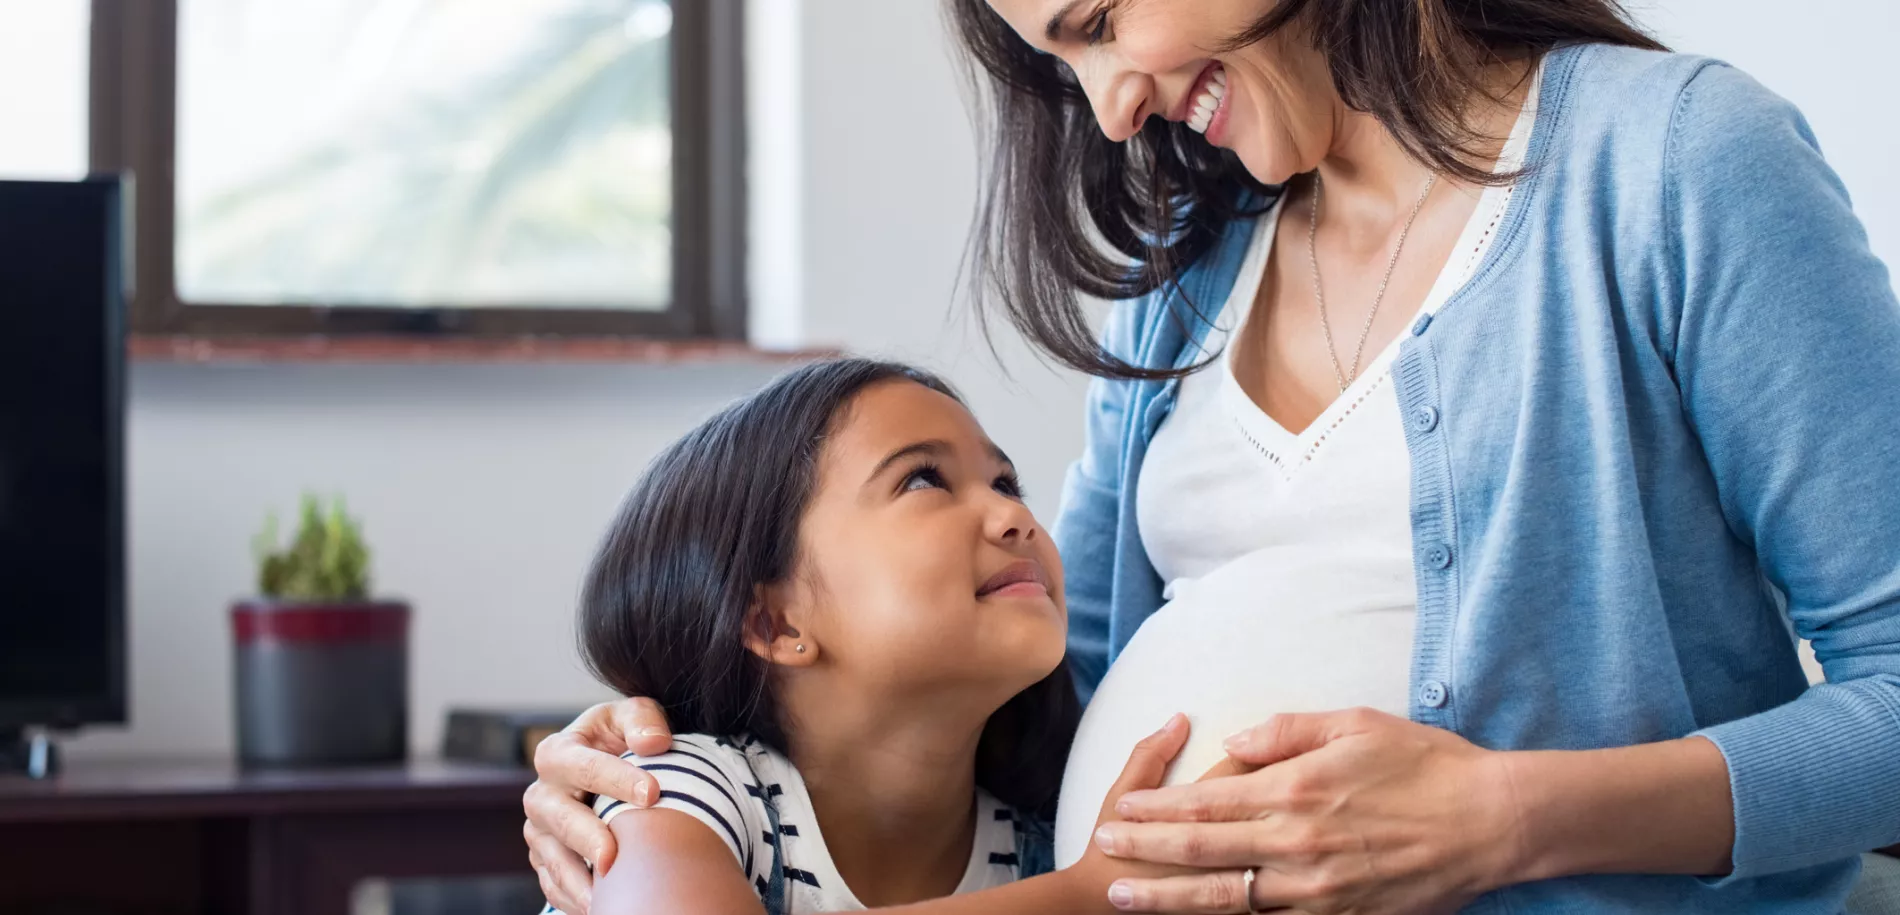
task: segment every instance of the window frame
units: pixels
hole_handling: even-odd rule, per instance
[[[92,172],[129,172],[133,177],[133,294],[129,302],[129,326],[134,334],[227,337],[410,335],[449,338],[551,336],[742,340],[746,339],[743,42],[741,0],[673,0],[670,97],[673,119],[672,293],[665,310],[533,307],[254,305],[183,302],[177,292],[175,273],[175,184],[178,0],[92,0],[89,76],[89,162]]]

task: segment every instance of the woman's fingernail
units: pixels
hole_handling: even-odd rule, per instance
[[[1106,825],[1097,829],[1094,835],[1097,845],[1102,851],[1113,854],[1118,837],[1114,830]]]
[[[642,782],[636,786],[633,794],[632,803],[638,807],[646,807],[651,803],[652,787],[652,782]]]
[[[1111,885],[1108,892],[1108,898],[1112,905],[1119,909],[1125,909],[1133,905],[1134,899],[1134,894],[1131,888],[1120,882]]]
[[[1252,740],[1251,730],[1243,730],[1227,737],[1223,742],[1223,747],[1231,753],[1246,749]]]
[[[664,736],[668,733],[666,729],[657,727],[644,727],[634,730],[634,736],[639,737],[655,737]]]

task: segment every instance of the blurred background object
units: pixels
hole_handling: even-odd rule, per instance
[[[662,308],[670,295],[671,133],[667,52],[673,12],[664,0],[512,0],[474,4],[454,0],[333,0],[319,4],[277,0],[182,0],[178,22],[177,284],[183,300],[268,306],[289,302],[370,305],[512,305]]]
[[[231,609],[235,672],[234,699],[239,760],[248,765],[303,766],[397,762],[407,756],[409,635],[411,608],[401,601],[371,598],[370,555],[357,520],[347,514],[342,497],[327,501],[306,493],[294,532],[287,545],[280,540],[274,511],[252,545],[258,565],[257,596],[236,602]]]
[[[116,177],[83,181],[0,181],[0,309],[8,331],[0,336],[0,778],[18,772],[40,779],[55,773],[57,752],[41,729],[125,722],[124,319],[125,187]]]

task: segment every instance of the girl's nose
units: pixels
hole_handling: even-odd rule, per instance
[[[986,526],[989,537],[997,542],[1009,545],[1016,545],[1033,540],[1037,536],[1038,528],[1035,518],[1023,503],[998,494],[997,504],[987,520]]]

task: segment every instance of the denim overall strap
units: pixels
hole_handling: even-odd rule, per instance
[[[1012,810],[1018,871],[1018,879],[1024,879],[1053,872],[1055,869],[1052,826],[1046,821]]]
[[[743,756],[752,778],[752,784],[747,786],[747,791],[760,801],[767,815],[773,859],[769,878],[758,879],[755,886],[763,904],[765,915],[792,915],[782,843],[781,819],[776,797],[763,788],[767,783],[753,766],[750,754],[746,752]]]

